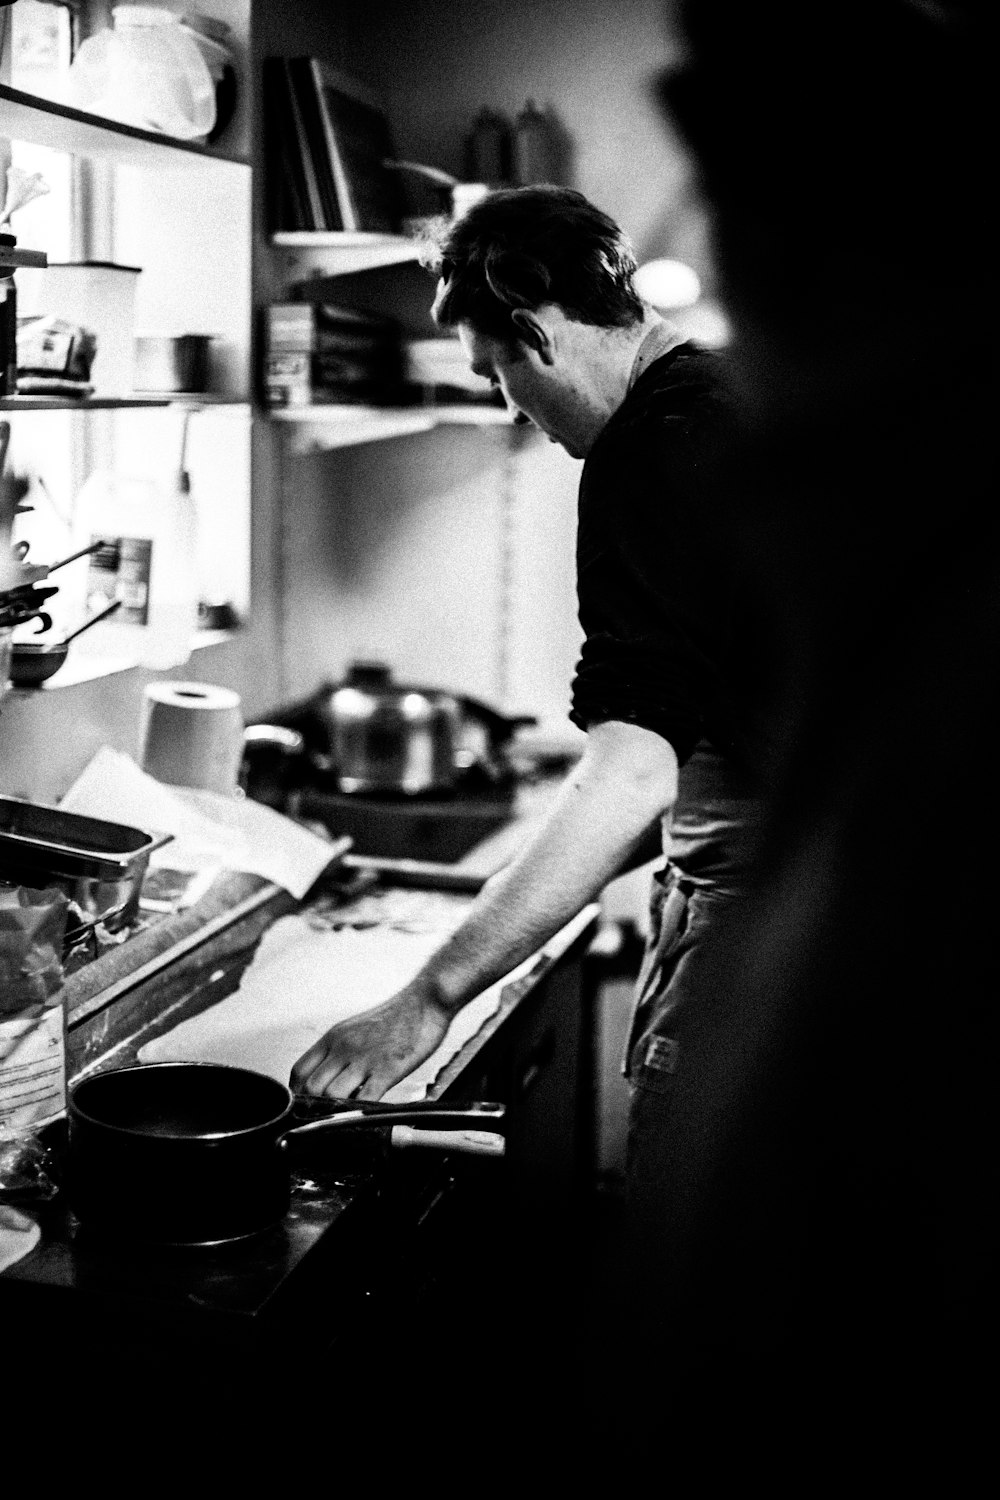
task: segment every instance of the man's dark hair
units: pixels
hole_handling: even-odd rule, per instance
[[[615,222],[574,189],[547,185],[496,191],[477,203],[446,231],[423,260],[444,282],[433,311],[436,322],[447,327],[466,321],[481,334],[508,339],[518,336],[510,314],[516,309],[534,309],[546,303],[557,304],[570,319],[603,327],[630,327],[642,319],[644,307],[632,283],[637,264],[628,241]]]

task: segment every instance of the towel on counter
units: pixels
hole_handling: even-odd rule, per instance
[[[235,993],[144,1045],[139,1052],[139,1061],[204,1061],[247,1067],[287,1084],[293,1064],[331,1025],[379,1005],[412,979],[433,951],[447,939],[447,931],[413,932],[388,928],[317,930],[302,916],[281,917],[265,934]],[[563,951],[594,915],[590,906],[540,951],[466,1005],[455,1016],[442,1043],[428,1060],[385,1094],[388,1100],[407,1101],[423,1098],[442,1069],[498,1009],[506,987]]]

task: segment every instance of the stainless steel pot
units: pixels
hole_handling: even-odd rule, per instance
[[[341,684],[326,684],[310,699],[279,721],[303,733],[306,754],[313,769],[343,793],[416,796],[454,791],[469,772],[476,769],[494,782],[505,777],[504,750],[518,727],[536,722],[530,716],[506,716],[475,699],[432,688],[394,683],[389,668],[381,664],[357,663]]]
[[[296,1120],[296,1101],[289,1089],[273,1078],[247,1069],[208,1063],[171,1062],[102,1071],[80,1081],[69,1093],[67,1183],[70,1206],[81,1223],[101,1233],[152,1244],[211,1245],[240,1239],[275,1226],[289,1209],[291,1182],[290,1142],[316,1131],[345,1133],[349,1139],[359,1128],[399,1131],[403,1126],[434,1127],[413,1129],[400,1144],[426,1144],[501,1156],[504,1106],[490,1103],[455,1105],[430,1100],[409,1104],[312,1101],[306,1121]]]

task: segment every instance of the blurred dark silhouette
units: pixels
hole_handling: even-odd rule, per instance
[[[721,1438],[747,1420],[774,1457],[805,1443],[816,1457],[870,1456],[917,1474],[935,1451],[957,1466],[985,1438],[992,1342],[995,1057],[988,1023],[997,1004],[997,811],[1000,560],[993,465],[994,246],[985,224],[993,174],[991,8],[942,0],[843,0],[836,4],[693,0],[679,7],[690,55],[662,84],[664,106],[692,148],[712,210],[721,292],[735,328],[734,372],[742,403],[747,506],[742,548],[775,640],[771,703],[781,728],[771,766],[772,830],[754,895],[717,962],[717,998],[693,1016],[663,1152],[663,1211],[648,1215],[630,1293],[637,1355],[655,1352],[657,1429],[683,1445],[700,1421]],[[645,1420],[630,1400],[629,1430]]]

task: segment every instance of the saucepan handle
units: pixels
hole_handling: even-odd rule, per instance
[[[451,1152],[497,1157],[505,1155],[505,1141],[503,1136],[495,1132],[479,1130],[450,1131],[420,1128],[401,1124],[392,1126],[390,1139],[391,1145],[396,1148],[429,1147]]]
[[[365,1128],[370,1127],[423,1126],[445,1131],[496,1131],[501,1128],[506,1112],[504,1104],[480,1101],[469,1104],[447,1104],[435,1099],[400,1103],[346,1101],[335,1105],[314,1118],[292,1127],[283,1134],[286,1140],[304,1136],[320,1130]]]
[[[454,1153],[501,1157],[505,1154],[505,1140],[500,1131],[506,1113],[504,1104],[481,1101],[464,1105],[448,1105],[436,1100],[423,1100],[405,1104],[395,1103],[346,1101],[328,1106],[324,1113],[286,1131],[280,1143],[285,1148],[289,1139],[336,1127],[350,1129],[361,1127],[389,1128],[390,1145],[397,1148],[430,1147]],[[324,1107],[321,1100],[308,1104],[311,1109]]]

